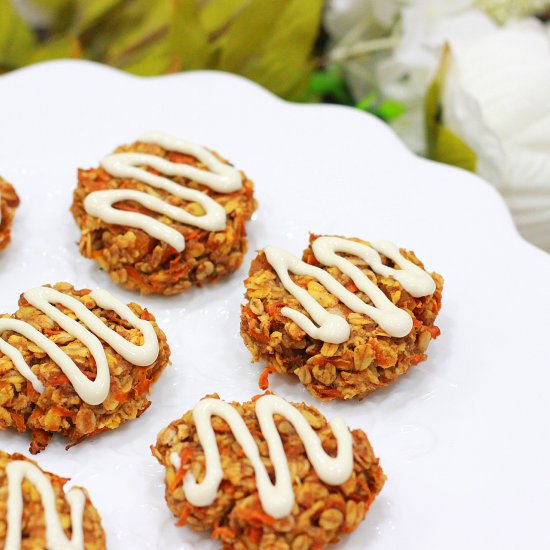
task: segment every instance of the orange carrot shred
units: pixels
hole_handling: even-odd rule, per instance
[[[259,388],[262,390],[267,390],[269,387],[269,375],[273,373],[274,371],[270,366],[266,366],[268,367],[265,367],[260,376],[258,382]]]
[[[193,452],[190,448],[183,448],[180,454],[180,467],[173,479],[168,489],[170,493],[174,492],[176,489],[182,482],[185,475],[189,469],[191,458],[192,460]]]
[[[187,520],[190,514],[191,510],[189,506],[185,506],[181,514],[180,515],[178,520],[176,524],[178,526],[185,526]]]
[[[261,524],[271,525],[275,522],[275,518],[267,514],[260,509],[243,508],[238,511],[238,515],[242,518],[252,522],[258,522]]]
[[[226,527],[218,526],[220,525],[215,525],[212,533],[211,538],[216,539],[218,539],[222,537],[232,538],[236,538],[236,533],[232,530]]]
[[[251,401],[254,402],[266,395],[272,395],[272,392],[269,390],[267,390],[262,393],[257,394],[251,398]]]

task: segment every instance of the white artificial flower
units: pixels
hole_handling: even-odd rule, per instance
[[[426,144],[424,132],[424,100],[426,91],[435,74],[444,44],[465,44],[495,29],[496,23],[483,12],[473,6],[472,0],[413,0],[401,13],[402,38],[388,58],[378,63],[375,74],[380,89],[383,95],[401,102],[406,106],[407,112],[392,125],[411,149],[419,153],[424,153]]]
[[[350,88],[357,102],[374,89],[380,92],[383,97],[401,102],[407,109],[406,114],[395,121],[393,127],[410,148],[418,153],[424,153],[426,148],[424,132],[424,99],[426,90],[436,71],[443,46],[447,41],[453,45],[467,43],[495,29],[497,24],[482,11],[474,6],[473,0],[345,0],[333,0],[327,5],[326,26],[332,37],[332,46],[328,56],[343,65]]]
[[[509,206],[520,231],[528,239],[550,252],[550,38],[547,28],[535,20],[525,20],[500,28],[469,45],[463,44],[452,47],[450,64],[445,77],[442,104],[443,124],[466,143],[477,156],[477,172],[501,191]]]

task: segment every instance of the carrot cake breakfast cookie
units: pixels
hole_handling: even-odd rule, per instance
[[[177,526],[187,525],[196,531],[211,531],[213,538],[219,539],[224,550],[248,550],[274,548],[281,550],[321,550],[356,529],[384,484],[385,476],[364,432],[360,430],[350,431],[342,419],[336,418],[329,422],[318,410],[302,403],[290,403],[275,395],[264,395],[244,404],[224,402],[214,395],[202,399],[194,408],[160,432],[156,445],[152,447],[153,454],[166,469],[166,498],[169,509],[179,519]]]
[[[81,231],[80,250],[85,257],[95,259],[115,282],[144,294],[157,293],[168,295],[181,293],[193,285],[200,286],[207,282],[213,283],[233,272],[241,265],[247,246],[245,222],[250,219],[256,207],[253,182],[215,153],[200,146],[156,132],[148,132],[131,145],[121,147],[102,160],[100,168],[80,170],[71,210]]]
[[[1,178],[0,179],[0,250],[2,250],[8,246],[10,242],[10,233],[16,208],[17,208],[20,202],[19,198],[13,186]]]
[[[139,417],[150,405],[148,398],[150,388],[168,363],[170,352],[164,333],[158,327],[152,314],[135,303],[126,305],[104,290],[77,290],[67,283],[58,283],[52,286],[34,288],[22,294],[16,314],[0,316],[0,428],[32,433],[30,452],[34,454],[44,449],[55,432],[67,438],[70,446],[104,431],[115,429],[125,422]]]
[[[10,454],[0,451],[0,546],[6,550],[102,550],[106,548],[105,535],[100,516],[92,503],[86,490],[75,486],[65,493],[64,486],[68,479],[46,472],[39,467],[37,463],[19,454]]]
[[[380,387],[386,386],[408,370],[410,366],[425,360],[428,345],[440,332],[434,323],[441,306],[442,277],[436,273],[428,273],[414,254],[386,241],[373,243],[341,237],[312,235],[301,260],[284,250],[273,247],[263,249],[252,262],[248,277],[245,281],[247,303],[242,307],[241,334],[255,361],[266,360],[269,364],[260,377],[260,387],[266,389],[268,373],[276,372],[296,375],[311,394],[323,400],[361,398]]]

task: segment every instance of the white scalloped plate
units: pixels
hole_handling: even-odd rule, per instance
[[[388,482],[361,527],[337,547],[344,549],[532,549],[550,546],[550,399],[550,365],[548,349],[550,298],[550,256],[525,243],[518,235],[501,198],[480,179],[463,171],[414,158],[383,123],[357,111],[341,107],[292,105],[279,100],[242,78],[220,73],[198,72],[142,80],[89,62],[59,61],[35,66],[0,78],[0,174],[16,185],[23,202],[17,213],[12,246],[0,256],[0,311],[13,312],[20,292],[34,286],[64,280],[81,287],[103,287],[150,308],[167,334],[174,360],[154,389],[151,408],[138,420],[67,452],[58,440],[37,458],[42,466],[87,487],[103,518],[110,549],[216,549],[219,543],[176,526],[164,502],[163,470],[150,455],[149,447],[162,427],[189,409],[206,393],[219,392],[224,399],[246,400],[256,393],[260,366],[250,366],[250,356],[239,337],[239,308],[243,292],[242,282],[255,249],[274,243],[299,254],[307,242],[309,231],[390,240],[416,251],[427,267],[445,276],[444,305],[438,322],[443,335],[429,347],[430,358],[395,384],[361,402],[319,404],[295,381],[272,377],[275,390],[285,398],[316,404],[329,417],[337,414],[366,431],[387,474]],[[76,244],[78,232],[69,211],[77,167],[92,167],[118,144],[130,142],[148,129],[157,129],[209,146],[230,159],[256,182],[260,207],[249,229],[251,249],[243,267],[229,281],[173,298],[141,298],[116,287],[94,263],[80,257]],[[27,453],[28,437],[1,433],[0,448]]]

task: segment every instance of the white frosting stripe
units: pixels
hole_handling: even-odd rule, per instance
[[[295,284],[290,277],[289,272],[299,275],[307,275],[316,279],[331,293],[353,311],[367,315],[375,321],[391,336],[400,337],[406,336],[412,328],[412,318],[408,313],[394,305],[378,287],[357,267],[348,259],[338,255],[339,252],[356,256],[366,262],[375,273],[396,279],[412,296],[417,297],[433,294],[435,290],[435,283],[429,274],[402,256],[397,247],[392,243],[384,241],[374,243],[370,246],[357,242],[337,237],[319,237],[313,242],[312,249],[315,257],[320,263],[329,267],[334,266],[350,277],[358,289],[365,293],[375,305],[368,304],[348,290],[326,271],[318,267],[307,264],[283,249],[268,246],[264,251],[267,259],[276,272],[284,287],[297,299],[310,315],[314,322],[301,312],[288,307],[282,308],[281,312],[314,338],[336,344],[344,342],[350,337],[350,326],[342,316],[327,311],[304,289]],[[401,269],[394,269],[384,265],[378,252],[382,253],[394,261]]]
[[[254,468],[260,501],[265,512],[276,518],[280,518],[290,514],[294,503],[294,495],[288,463],[281,439],[273,418],[275,414],[280,415],[290,422],[303,442],[308,458],[321,480],[330,485],[341,485],[351,476],[353,468],[353,443],[351,434],[342,419],[336,418],[329,423],[337,442],[338,448],[337,457],[332,457],[325,452],[316,433],[299,410],[281,398],[273,395],[266,395],[256,401],[256,413],[263,436],[268,446],[270,458],[274,468],[276,482],[273,484],[263,463],[257,446],[243,419],[233,406],[218,399],[208,398],[199,402],[193,410],[193,415],[199,439],[205,455],[206,474],[202,482],[198,484],[191,473],[186,474],[183,487],[186,498],[194,506],[207,506],[213,503],[223,477],[223,473],[220,456],[211,422],[211,416],[219,416],[228,423],[235,437]],[[175,467],[179,468],[179,458],[175,452],[171,458]]]
[[[7,532],[4,550],[17,550],[21,549],[23,504],[22,483],[25,478],[32,483],[40,495],[44,512],[46,532],[46,550],[84,550],[83,518],[86,499],[84,493],[75,487],[66,494],[66,499],[70,507],[72,538],[68,539],[61,524],[56,506],[56,496],[51,483],[47,476],[35,465],[26,461],[21,460],[8,463],[6,467],[8,482],[7,517]]]
[[[132,344],[107,326],[104,322],[77,299],[49,287],[38,287],[25,292],[24,296],[29,303],[55,321],[62,329],[82,342],[90,351],[94,359],[97,371],[95,381],[89,380],[67,354],[49,339],[29,324],[20,320],[7,318],[0,318],[0,334],[5,331],[13,331],[22,335],[43,349],[68,378],[82,400],[91,405],[97,405],[103,402],[108,395],[110,387],[110,375],[106,352],[99,338],[101,338],[130,363],[139,366],[147,366],[155,361],[159,352],[158,338],[151,323],[138,318],[128,307],[104,290],[95,290],[89,294],[99,307],[113,311],[143,334],[143,345]],[[36,391],[41,392],[45,389],[19,351],[0,337],[0,351],[10,358],[17,370],[30,381]],[[73,312],[86,326],[84,326],[60,311],[53,304],[61,304]]]
[[[168,217],[176,221],[210,231],[220,231],[226,227],[226,214],[224,208],[205,193],[182,186],[167,178],[147,171],[141,166],[149,166],[165,176],[180,176],[205,185],[220,193],[229,193],[242,188],[242,179],[238,170],[216,158],[212,153],[203,147],[156,132],[150,132],[140,137],[140,141],[161,146],[165,149],[191,155],[204,164],[209,170],[204,170],[185,164],[175,163],[154,155],[137,153],[117,153],[105,157],[101,164],[108,173],[115,177],[135,179],[187,201],[200,204],[205,213],[199,216],[191,214],[184,209],[173,205],[150,194],[135,190],[104,190],[90,193],[84,201],[84,207],[87,213],[108,223],[138,228],[155,238],[168,243],[178,251],[182,251],[186,245],[183,235],[168,225],[149,216],[135,212],[128,212],[113,208],[114,203],[129,200],[138,202],[150,210]]]

